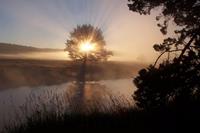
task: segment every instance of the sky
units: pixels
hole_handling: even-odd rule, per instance
[[[148,16],[143,16],[130,11],[127,6],[129,0],[0,0],[0,42],[14,43],[43,48],[58,48],[65,49],[65,43],[69,36],[69,32],[78,25],[85,24],[91,24],[102,29],[107,45],[108,49],[114,52],[114,56],[110,60],[128,61],[153,62],[158,54],[152,48],[153,44],[162,42],[164,37],[159,30],[155,18],[159,11],[152,12],[152,15]]]

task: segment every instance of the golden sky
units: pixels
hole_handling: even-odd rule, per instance
[[[24,0],[1,0],[0,9],[0,19],[1,17],[0,26],[0,42],[4,42],[22,44],[38,47],[53,48],[65,48],[65,42],[67,39],[70,31],[79,24],[91,24],[102,29],[107,44],[107,48],[113,51],[114,55],[111,60],[129,61],[150,62],[154,61],[158,54],[152,48],[153,44],[161,42],[165,36],[162,35],[155,20],[155,17],[158,13],[158,11],[153,12],[151,16],[142,16],[129,10],[127,6],[129,0],[34,0],[30,1]]]

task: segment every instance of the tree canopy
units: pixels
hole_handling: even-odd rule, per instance
[[[142,69],[139,74],[134,80],[134,82],[138,89],[135,93],[134,98],[137,102],[137,105],[142,108],[155,108],[167,105],[170,103],[185,103],[191,101],[198,101],[199,97],[200,87],[200,11],[200,0],[128,0],[129,2],[128,6],[131,11],[137,12],[142,15],[146,15],[150,14],[152,10],[159,8],[161,10],[160,15],[155,18],[158,22],[158,27],[160,27],[160,31],[165,35],[167,34],[169,22],[171,21],[178,26],[177,27],[174,32],[178,37],[175,38],[171,37],[165,38],[162,44],[156,44],[153,46],[156,51],[161,52],[161,54],[155,62],[155,64],[151,65],[146,69]],[[157,68],[156,65],[159,59],[162,55],[166,53],[170,54],[172,52],[176,52],[177,56],[162,62]]]
[[[112,54],[112,52],[107,50],[106,51],[105,45],[106,47],[106,43],[104,39],[102,31],[98,28],[96,26],[96,28],[89,24],[86,24],[82,25],[78,25],[70,34],[69,38],[66,43],[66,48],[65,50],[69,53],[69,57],[73,60],[81,60],[85,58],[87,55],[87,60],[94,61],[104,61],[108,59]]]

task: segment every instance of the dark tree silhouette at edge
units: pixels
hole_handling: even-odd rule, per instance
[[[169,106],[174,106],[179,107],[197,105],[199,106],[200,90],[200,11],[200,0],[134,0],[128,0],[129,2],[128,6],[131,11],[137,12],[143,15],[149,15],[151,11],[158,8],[161,10],[160,15],[155,18],[158,22],[158,27],[160,27],[160,31],[165,35],[167,34],[169,22],[172,21],[176,24],[178,28],[173,32],[179,37],[175,38],[169,37],[164,39],[163,43],[154,45],[154,49],[158,52],[160,52],[160,55],[157,59],[154,64],[145,69],[140,70],[139,74],[134,80],[135,85],[138,89],[133,96],[137,103],[138,107],[145,109],[152,109],[161,108]],[[168,58],[158,65],[157,64],[161,56],[165,55],[163,54],[168,54]],[[175,52],[177,56],[172,56],[170,55]]]

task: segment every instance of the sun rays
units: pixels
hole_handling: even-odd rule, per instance
[[[94,51],[95,51],[96,47],[95,48],[95,43],[93,43],[89,41],[83,41],[85,42],[81,42],[79,46],[79,48],[80,52],[87,53]]]

